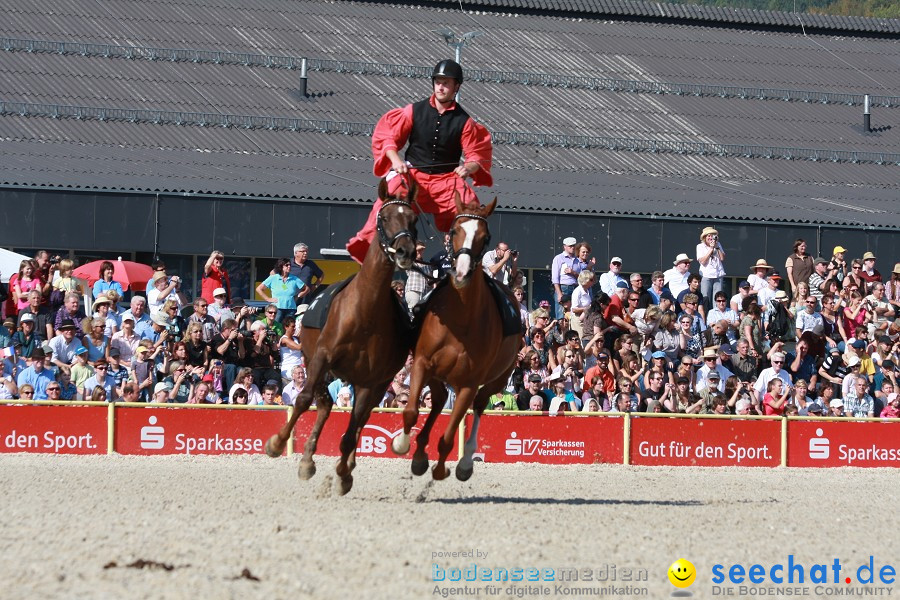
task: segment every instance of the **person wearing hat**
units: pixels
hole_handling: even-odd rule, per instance
[[[577,284],[576,263],[577,259],[574,253],[574,249],[577,242],[576,238],[570,236],[563,239],[563,251],[554,257],[551,267],[551,282],[555,291],[554,301],[555,311],[555,318],[558,320],[563,318],[564,314],[563,310],[559,303],[564,294],[571,294]]]
[[[846,415],[844,412],[844,405],[843,401],[839,398],[835,398],[830,401],[829,406],[829,413],[826,415],[829,417],[845,417]]]
[[[69,373],[71,364],[75,356],[78,349],[81,348],[87,351],[83,344],[76,336],[77,327],[71,319],[64,319],[57,328],[58,333],[49,343],[53,351],[53,363],[57,365],[62,371]]]
[[[848,273],[848,269],[845,256],[847,249],[841,245],[836,245],[833,249],[831,257],[828,266],[828,270],[834,269],[837,271],[836,276],[837,281],[841,282]]]
[[[686,253],[679,253],[673,262],[673,267],[664,272],[664,282],[675,299],[676,297],[688,287],[688,280],[691,260]]]
[[[104,335],[110,339],[115,333],[121,329],[121,320],[119,316],[113,308],[113,302],[104,294],[95,299],[92,305],[91,311],[93,318],[98,318],[104,320]]]
[[[877,257],[870,251],[868,251],[863,254],[862,263],[862,268],[858,273],[861,278],[866,284],[866,291],[870,292],[876,282],[882,282],[882,276],[879,271],[875,268],[876,259]]]
[[[181,282],[180,278],[176,276],[168,277],[165,271],[158,271],[154,273],[152,280],[153,284],[153,289],[149,290],[147,296],[147,302],[150,309],[151,317],[160,312],[163,306],[167,300],[171,299],[177,302],[179,311],[183,305],[178,292]]]
[[[895,311],[900,310],[900,263],[895,263],[890,279],[885,284],[885,297],[895,309]]]
[[[774,271],[774,267],[768,264],[764,258],[759,258],[754,265],[749,268],[751,272],[748,276],[746,280],[749,283],[752,295],[767,287],[767,278],[769,273]]]
[[[535,410],[531,408],[531,401],[533,397],[537,396],[542,399],[542,406],[536,410],[545,410],[544,405],[549,406],[549,398],[544,394],[543,383],[543,378],[538,374],[532,373],[525,376],[524,389],[516,396],[516,403],[519,410]]]
[[[33,350],[43,342],[43,338],[35,333],[35,319],[33,314],[29,313],[21,315],[19,321],[22,329],[18,331],[12,336],[11,344],[21,346],[20,352],[22,357],[29,358]]]
[[[155,314],[151,317],[152,326],[150,331],[142,335],[142,339],[146,339],[153,343],[154,347],[158,347],[164,344],[169,337],[169,329],[171,322],[168,315],[160,311]]]
[[[609,271],[601,274],[598,279],[601,290],[608,295],[611,296],[615,293],[618,282],[622,281],[626,281],[620,274],[622,266],[622,258],[615,256],[610,259],[609,266]]]
[[[810,276],[808,281],[811,294],[819,301],[828,290],[829,286],[829,282],[836,280],[837,268],[829,268],[829,261],[821,257],[817,257],[814,262],[814,271]]]
[[[779,303],[788,299],[786,292],[778,289],[782,277],[776,272],[772,272],[767,278],[767,287],[757,292],[757,300],[760,307],[763,311],[763,321],[766,325],[774,312],[775,306],[772,301],[778,296]],[[780,296],[777,295],[781,292]]]
[[[720,392],[725,392],[725,383],[728,378],[734,375],[729,369],[724,366],[730,357],[730,353],[725,357],[723,357],[723,363],[719,364],[719,353],[715,347],[705,347],[702,354],[703,365],[697,372],[697,382],[695,387],[695,391],[699,392],[705,388],[710,380],[710,375],[716,376],[716,389]]]
[[[457,211],[453,193],[458,191],[463,205],[479,203],[474,191],[459,180],[471,177],[475,186],[493,186],[491,171],[492,151],[491,137],[487,129],[471,118],[455,100],[464,78],[462,67],[455,61],[446,59],[439,62],[432,71],[432,93],[430,98],[389,111],[376,124],[372,137],[372,148],[374,160],[374,175],[388,178],[388,195],[397,195],[406,189],[408,177],[413,177],[419,185],[417,204],[426,212],[435,215],[435,226],[442,231],[448,231]],[[347,251],[361,264],[376,230],[376,219],[382,203],[376,200],[364,228],[347,243]],[[406,146],[405,157],[401,158],[399,150]],[[408,175],[394,178],[393,174]],[[464,155],[465,164],[459,164]]]
[[[169,393],[172,388],[167,382],[160,382],[153,387],[152,402],[155,403],[169,403]]]
[[[33,400],[43,400],[48,399],[46,392],[47,386],[54,381],[53,375],[44,368],[44,351],[40,346],[33,349],[31,356],[31,364],[20,372],[17,377],[16,382],[17,387],[21,389],[25,385],[29,385],[33,387],[34,391]]]
[[[803,282],[808,283],[809,277],[814,271],[813,259],[807,252],[807,243],[801,237],[794,241],[792,254],[787,257],[785,264],[785,268],[788,281],[792,290],[796,289],[798,283]]]
[[[725,254],[720,242],[717,229],[711,227],[705,227],[700,234],[700,242],[696,247],[696,258],[700,265],[701,284],[700,291],[704,300],[706,312],[712,308],[711,300],[717,292],[722,290],[724,278],[726,274],[724,266]]]
[[[16,320],[11,317],[7,317],[3,322],[3,326],[0,330],[0,347],[9,347],[13,334],[16,332],[17,328]]]
[[[216,288],[212,293],[213,297],[213,301],[207,303],[207,307],[208,315],[213,318],[219,327],[224,320],[231,319],[236,319],[235,313],[231,309],[226,306],[227,296],[227,291],[223,288]]]

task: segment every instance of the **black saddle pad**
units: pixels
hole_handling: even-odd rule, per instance
[[[328,313],[335,296],[348,285],[355,275],[352,275],[346,279],[329,286],[319,293],[311,303],[301,319],[302,326],[306,328],[318,329],[322,329],[326,322]]]
[[[505,285],[488,276],[482,270],[482,275],[484,276],[501,316],[503,336],[524,335],[518,306],[514,305],[507,295],[508,289]],[[448,284],[451,275],[446,274],[435,287],[427,292],[413,310],[416,327],[420,326],[430,298],[437,290]]]

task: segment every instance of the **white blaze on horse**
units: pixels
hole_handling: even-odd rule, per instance
[[[438,443],[439,458],[433,470],[434,479],[445,479],[449,473],[444,463],[453,447],[459,425],[469,407],[474,407],[475,416],[472,429],[465,444],[463,456],[456,468],[457,479],[466,480],[471,476],[480,418],[491,396],[503,389],[514,367],[522,341],[521,331],[511,334],[504,334],[502,315],[481,266],[481,257],[491,242],[486,218],[493,213],[497,200],[486,206],[462,205],[458,192],[456,196],[457,214],[451,228],[452,253],[454,264],[450,284],[439,286],[427,301],[411,368],[410,398],[417,399],[425,385],[429,385],[432,395],[432,410],[416,439],[417,445],[412,464],[412,471],[419,476],[428,468],[426,449],[431,429],[447,398],[445,383],[451,386],[457,394],[449,425]],[[418,420],[417,402],[410,401],[403,413],[404,430],[392,443],[393,452],[401,454],[408,452],[410,445],[409,433]],[[504,285],[504,293],[513,307],[518,307],[518,301]]]

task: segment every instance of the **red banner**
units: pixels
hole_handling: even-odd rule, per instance
[[[19,406],[1,405],[0,410],[0,452],[56,453],[61,454],[107,454],[107,408],[100,406]]]
[[[623,463],[623,434],[624,420],[618,417],[518,415],[483,415],[479,428],[476,458],[480,457],[486,462],[528,462],[548,464],[603,463]]]
[[[778,466],[780,462],[780,437],[781,425],[780,421],[658,418],[643,418],[634,416],[631,420],[631,463],[635,465],[708,466]]]
[[[402,433],[403,427],[402,413],[379,413],[373,412],[366,425],[362,430],[357,448],[356,456],[396,458],[391,448],[392,440]],[[350,413],[346,411],[332,411],[321,432],[317,446],[316,455],[331,456],[340,456],[340,441],[349,423]],[[299,419],[295,429],[295,452],[302,453],[305,443],[316,417],[315,409],[311,409]],[[430,436],[427,452],[429,459],[437,460],[437,441],[444,432],[450,421],[449,414],[443,413],[438,416]],[[427,412],[420,411],[418,425],[412,429],[410,453],[406,456],[411,457],[416,448],[416,436],[427,417]],[[449,458],[454,461],[458,456],[457,447],[457,437],[454,435],[454,447]],[[466,416],[466,423],[470,421],[472,417]]]
[[[122,454],[139,454],[143,455],[166,454],[264,454],[266,441],[284,425],[287,416],[285,411],[263,410],[195,409],[182,408],[176,409],[148,405],[147,408],[116,408],[115,452]]]
[[[894,422],[878,423],[874,422],[790,421],[788,427],[788,466],[805,467],[834,467],[841,466],[864,467],[900,467],[900,423]]]

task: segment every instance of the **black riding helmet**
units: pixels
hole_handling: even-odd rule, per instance
[[[453,60],[446,59],[439,62],[434,68],[432,75],[432,82],[435,77],[441,76],[455,79],[459,84],[463,84],[463,73],[461,65]]]

